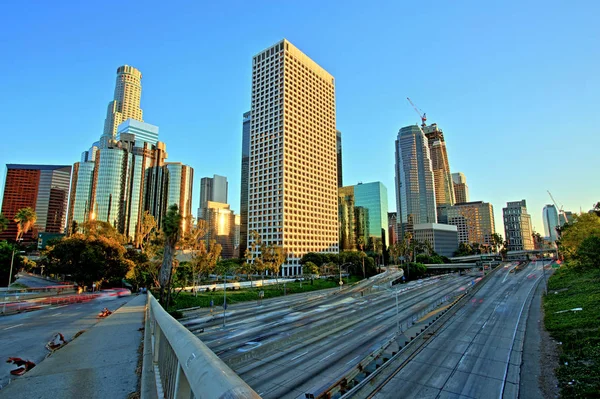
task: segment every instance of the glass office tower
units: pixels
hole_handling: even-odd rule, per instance
[[[355,206],[364,208],[368,210],[369,224],[368,236],[370,240],[380,240],[384,243],[386,247],[390,244],[387,236],[388,224],[388,209],[387,188],[380,182],[373,182],[371,183],[360,183],[354,186],[354,192]],[[372,243],[367,243],[368,247],[372,247]]]

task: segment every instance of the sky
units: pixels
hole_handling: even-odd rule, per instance
[[[337,129],[343,133],[343,185],[380,181],[387,187],[390,212],[397,208],[394,181],[394,142],[401,127],[419,122],[419,118],[405,98],[409,97],[444,131],[451,171],[465,173],[472,201],[482,200],[493,204],[497,231],[504,235],[501,212],[507,201],[526,200],[535,230],[543,233],[542,207],[550,202],[549,189],[563,210],[587,211],[600,199],[598,137],[600,122],[600,26],[597,22],[600,6],[598,0],[563,0],[486,2],[478,1],[268,1],[106,1],[98,2],[63,1],[43,2],[26,0],[0,5],[0,163],[73,164],[102,134],[107,105],[113,97],[117,66],[128,64],[142,71],[142,106],[145,121],[160,127],[159,139],[167,144],[168,161],[182,162],[195,168],[193,214],[199,204],[199,180],[217,174],[228,177],[230,206],[239,213],[242,125],[242,114],[250,108],[251,57],[285,37],[336,78]],[[4,168],[0,182],[1,191],[6,173]]]

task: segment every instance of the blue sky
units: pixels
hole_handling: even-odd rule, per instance
[[[142,106],[145,121],[160,126],[160,140],[166,142],[170,161],[180,161],[195,167],[194,213],[199,200],[200,177],[221,174],[229,179],[229,202],[237,213],[239,206],[242,113],[250,108],[251,56],[285,37],[336,77],[337,127],[343,134],[343,163],[344,185],[381,180],[388,189],[390,210],[395,209],[394,168],[394,141],[400,127],[418,122],[418,117],[406,100],[407,95],[444,130],[451,169],[466,174],[472,200],[490,201],[495,209],[497,228],[502,234],[501,209],[507,202],[526,198],[536,231],[543,232],[541,209],[549,201],[548,188],[566,211],[588,210],[600,198],[598,141],[600,76],[600,30],[596,18],[600,13],[599,1],[447,1],[335,2],[305,0],[297,1],[152,2],[148,1],[56,2],[18,1],[0,5],[0,136],[0,164],[13,163],[71,164],[101,135],[107,106],[113,95],[116,68],[125,63],[141,69],[143,76]]]

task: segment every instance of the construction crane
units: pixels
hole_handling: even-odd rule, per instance
[[[547,190],[548,193],[553,203],[557,210],[559,218],[559,224],[563,225],[562,224],[560,220],[560,216],[562,215],[563,219],[563,223],[567,223],[568,221],[567,217],[563,209],[563,206],[559,207],[557,203],[549,190]]]
[[[419,116],[421,120],[422,124],[421,125],[422,128],[426,127],[426,119],[427,121],[426,113],[422,112],[411,100],[408,96],[407,99]]]

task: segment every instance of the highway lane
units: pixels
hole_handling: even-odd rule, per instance
[[[0,389],[6,385],[13,378],[20,378],[10,375],[10,370],[17,368],[13,365],[5,362],[8,357],[18,357],[32,361],[37,364],[43,360],[49,352],[45,347],[46,343],[50,341],[56,333],[62,333],[66,339],[70,340],[77,332],[88,329],[99,321],[96,316],[105,306],[114,311],[133,297],[126,297],[107,300],[98,299],[85,303],[56,306],[30,312],[0,317],[0,377]]]
[[[509,269],[501,269],[479,290],[469,303],[465,304],[407,365],[401,369],[373,397],[378,398],[388,398],[392,397],[415,398],[429,397],[434,398],[517,398],[523,341],[529,302],[536,286],[543,275],[542,262],[533,262],[518,273],[509,273]]]
[[[363,296],[360,292],[364,287],[341,294],[334,291],[309,300],[290,297],[290,302],[271,303],[264,309],[256,309],[256,305],[232,313],[225,330],[207,315],[196,318],[198,323],[190,326],[205,343],[226,362],[247,382],[265,398],[304,397],[304,393],[322,385],[336,381],[349,369],[356,366],[362,359],[392,337],[396,331],[396,319],[395,294],[387,289],[376,290],[370,294]],[[399,295],[400,319],[404,325],[434,302],[442,298],[456,294],[473,280],[472,276],[450,276],[416,285],[410,290]],[[375,280],[371,285],[387,286]],[[239,360],[240,355],[246,359]],[[407,287],[403,285],[394,288]]]

